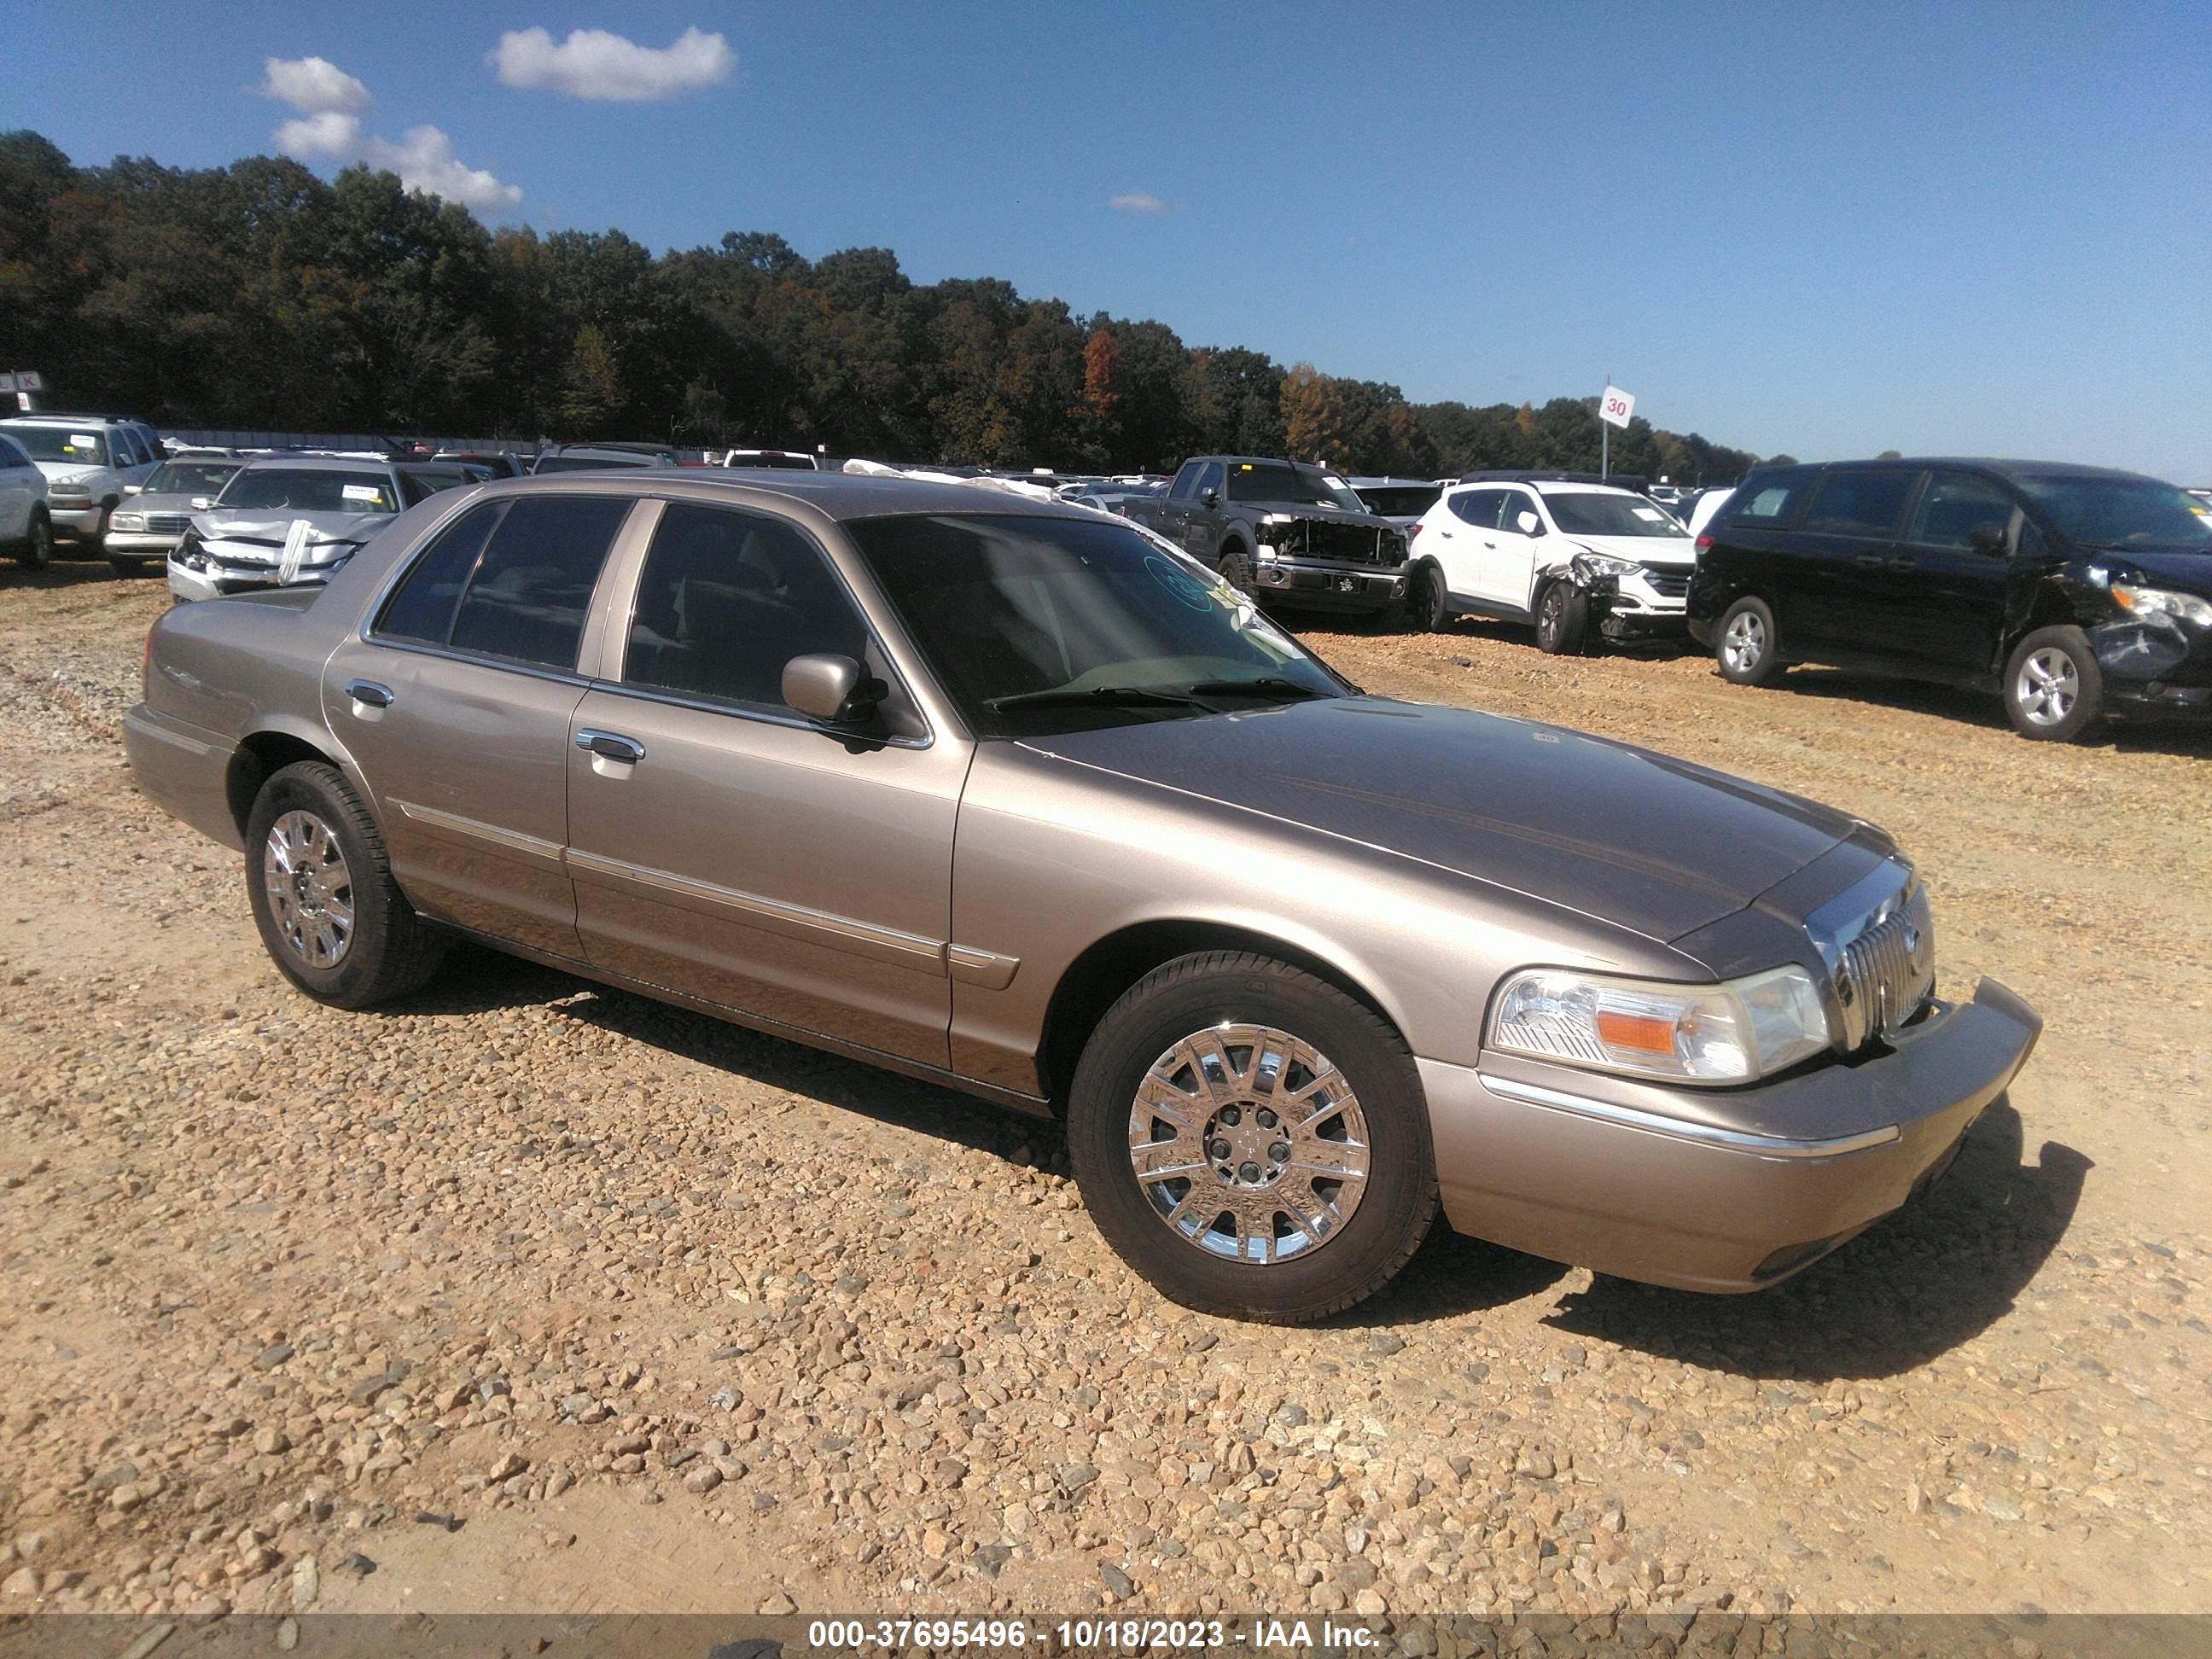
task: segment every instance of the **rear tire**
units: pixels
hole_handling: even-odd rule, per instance
[[[1765,601],[1753,596],[1737,599],[1723,614],[1714,640],[1717,672],[1732,684],[1755,687],[1770,682],[1784,666],[1778,653],[1778,634],[1773,612]]]
[[[447,939],[422,924],[393,880],[381,834],[342,772],[325,763],[303,761],[281,769],[265,781],[254,805],[247,826],[246,871],[254,918],[269,955],[293,985],[319,1001],[349,1009],[363,1009],[416,990],[434,975],[447,950]]]
[[[1550,581],[1538,596],[1536,606],[1536,640],[1540,649],[1549,654],[1576,654],[1583,649],[1589,622],[1588,598],[1567,579],[1562,578]]]
[[[1449,620],[1446,605],[1446,587],[1440,571],[1432,564],[1421,564],[1408,574],[1406,591],[1399,604],[1399,619],[1405,632],[1428,632],[1441,629]]]
[[[2018,734],[2031,740],[2063,742],[2075,740],[2094,732],[2103,716],[2104,696],[2100,668],[2082,630],[2070,625],[2039,629],[2022,640],[2008,659],[2002,687],[2007,715]]]
[[[1326,982],[1278,960],[1247,952],[1189,954],[1154,970],[1120,998],[1091,1033],[1073,1077],[1066,1121],[1071,1160],[1088,1209],[1115,1253],[1168,1298],[1201,1312],[1289,1324],[1320,1318],[1371,1297],[1396,1274],[1431,1229],[1438,1191],[1425,1103],[1413,1060],[1399,1034],[1366,1006]]]

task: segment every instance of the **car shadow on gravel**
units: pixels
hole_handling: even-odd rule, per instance
[[[1018,1166],[1066,1174],[1062,1136],[1057,1125],[961,1093],[689,1010],[479,946],[460,944],[436,979],[422,990],[371,1012],[398,1016],[471,1014],[532,1006],[597,1027],[663,1053],[822,1103],[1003,1158]]]
[[[2012,742],[2027,743],[2013,734],[1996,696],[1965,689],[1841,670],[1798,666],[1763,689],[1832,702],[1866,703],[1906,713],[1919,714],[1984,729]],[[2109,724],[2085,746],[2112,748],[2122,752],[2158,752],[2186,755],[2212,755],[2212,723],[2121,721]]]
[[[97,585],[134,583],[141,579],[137,575],[120,575],[103,559],[79,560],[58,553],[53,562],[43,569],[34,569],[0,556],[0,590],[13,589],[63,591]]]
[[[1602,1277],[1564,1297],[1547,1322],[1561,1330],[1742,1376],[1818,1382],[1879,1378],[1908,1371],[1972,1339],[2008,1315],[2063,1237],[2075,1214],[2092,1161],[2073,1147],[2045,1141],[2032,1164],[2024,1160],[2022,1120],[2002,1100],[1984,1114],[1948,1176],[1918,1200],[1793,1279],[1761,1292],[1723,1297],[1673,1291]]]

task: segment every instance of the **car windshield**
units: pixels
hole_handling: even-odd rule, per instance
[[[107,465],[109,452],[101,434],[76,430],[65,427],[26,425],[7,427],[6,430],[28,453],[33,460],[82,465]]]
[[[240,463],[234,461],[198,461],[179,459],[163,462],[148,479],[142,493],[147,495],[215,495],[240,469]]]
[[[846,527],[940,682],[980,736],[1018,736],[1160,718],[1184,718],[1346,692],[1346,684],[1263,617],[1250,602],[1202,568],[1129,525],[1103,520],[965,514],[877,518],[851,522]]]
[[[237,473],[218,499],[217,506],[225,509],[373,514],[396,512],[390,477],[380,472],[286,467],[248,468]]]
[[[1662,508],[1644,497],[1618,493],[1546,491],[1545,501],[1558,527],[1564,532],[1587,536],[1680,538],[1686,534],[1682,525]]]
[[[1228,463],[1228,498],[1233,501],[1324,505],[1364,513],[1367,510],[1357,495],[1340,478],[1320,470],[1284,463]]]
[[[1419,517],[1437,501],[1442,492],[1440,485],[1366,486],[1357,489],[1357,493],[1370,512],[1388,517]]]
[[[2166,547],[2212,552],[2212,513],[2180,489],[2147,478],[2036,475],[2014,480],[2069,539],[2084,545],[2120,548]]]

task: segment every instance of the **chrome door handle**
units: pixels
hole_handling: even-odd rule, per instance
[[[1888,562],[1880,556],[1867,554],[1854,556],[1854,563],[1859,568],[1869,569],[1883,568]]]
[[[645,745],[636,740],[625,736],[592,728],[580,728],[574,733],[574,741],[578,748],[605,758],[634,764],[646,756]]]
[[[1449,539],[1453,538],[1454,533],[1448,530],[1440,530],[1439,534],[1442,538]]]
[[[395,696],[390,688],[379,683],[358,678],[346,682],[343,689],[349,698],[368,707],[380,709],[391,707]]]

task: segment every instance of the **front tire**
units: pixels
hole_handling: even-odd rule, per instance
[[[1536,640],[1540,649],[1549,654],[1575,654],[1583,648],[1589,618],[1587,597],[1568,580],[1563,578],[1549,582],[1539,596],[1536,609]]]
[[[1168,1298],[1200,1312],[1284,1323],[1310,1322],[1358,1304],[1389,1284],[1422,1241],[1435,1218],[1438,1195],[1425,1103],[1411,1056],[1400,1036],[1370,1010],[1333,986],[1282,962],[1253,953],[1213,952],[1186,956],[1152,971],[1115,1003],[1091,1036],[1073,1078],[1067,1115],[1073,1170],[1093,1218],[1118,1255]]]
[[[2006,712],[2016,732],[2032,740],[2063,742],[2075,740],[2092,732],[2102,720],[2104,699],[2100,667],[2081,630],[2071,625],[2038,629],[2021,641],[2008,659],[2002,685]]]
[[[1250,597],[1253,591],[1253,571],[1250,560],[1241,546],[1233,544],[1221,556],[1218,567],[1218,573],[1226,583],[1242,595]]]
[[[29,569],[44,569],[52,564],[54,556],[55,544],[51,521],[42,510],[34,510],[31,515],[25,538],[16,556],[20,563]]]
[[[264,782],[248,820],[246,872],[252,908],[265,950],[293,985],[316,1000],[348,1009],[367,1008],[416,989],[434,974],[445,953],[446,939],[422,924],[392,878],[382,836],[342,772],[324,762],[299,762],[278,770]]]
[[[1753,596],[1737,599],[1723,614],[1716,637],[1716,658],[1718,673],[1732,684],[1750,686],[1765,684],[1779,672],[1783,665],[1777,652],[1778,634],[1773,612],[1765,601]]]

